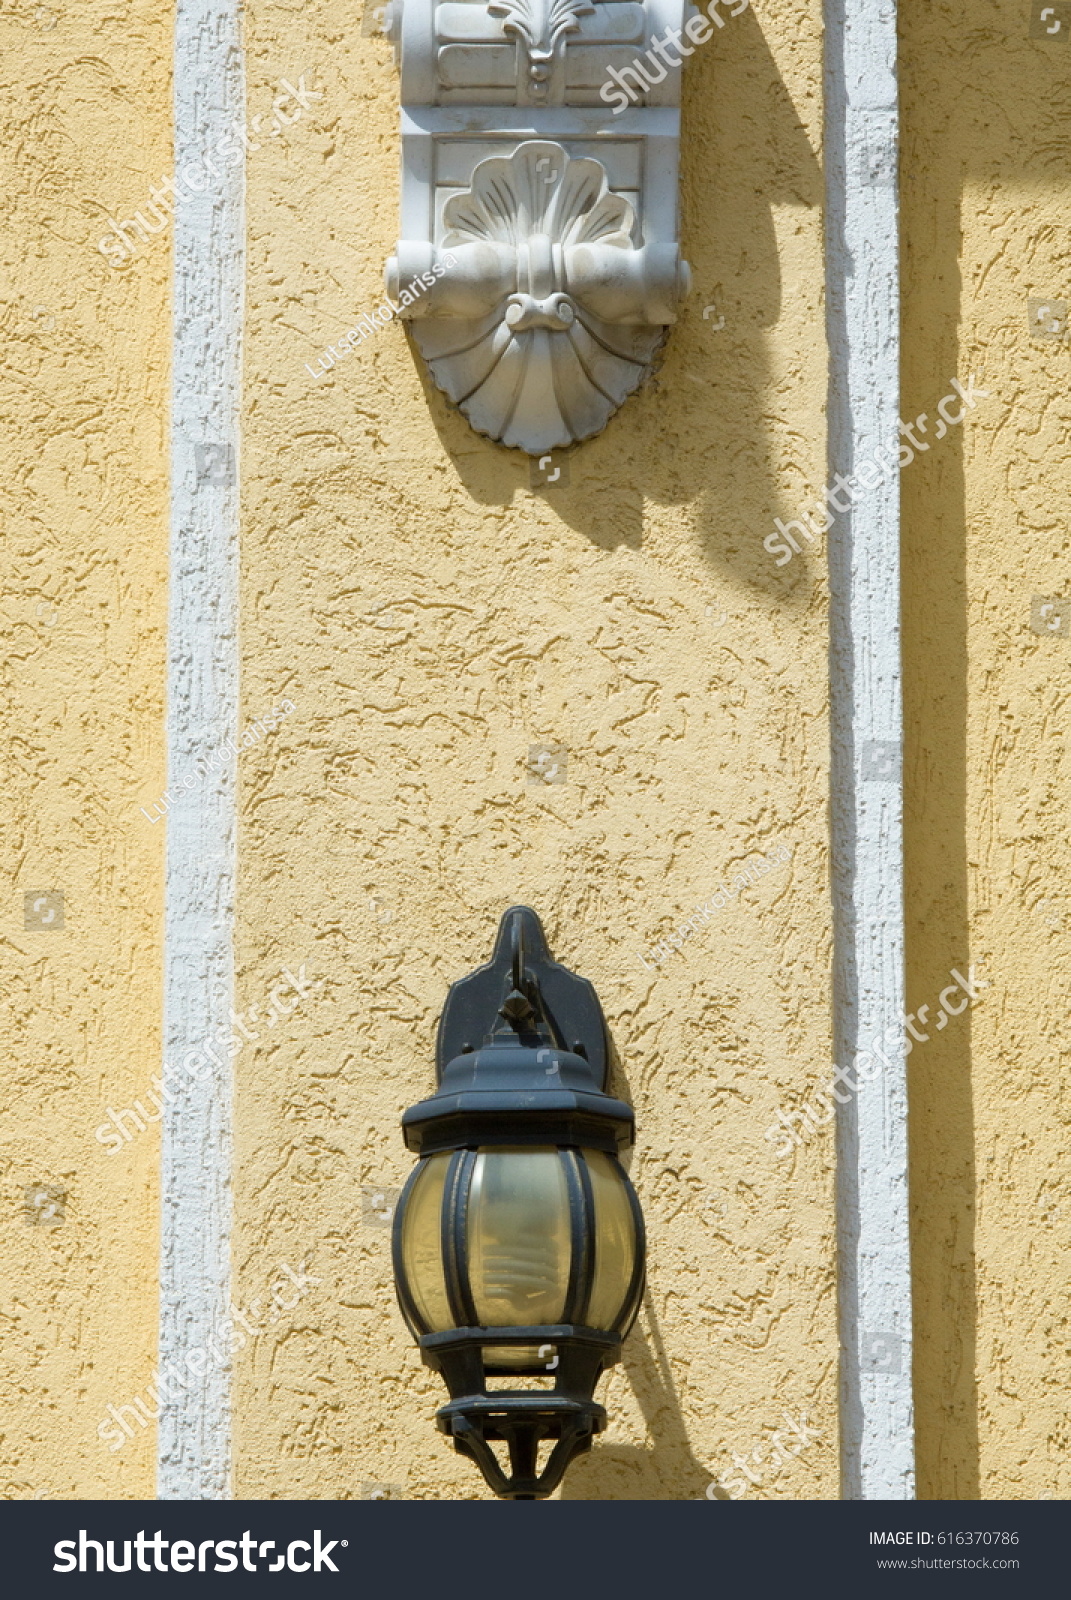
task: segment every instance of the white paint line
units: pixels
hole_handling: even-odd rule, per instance
[[[896,473],[879,493],[868,494],[830,533],[833,889],[835,940],[834,1036],[837,1062],[847,1066],[875,1038],[893,1043],[904,1035],[904,961],[899,542],[899,486]],[[829,444],[831,472],[848,475],[880,446],[899,447],[899,323],[897,17],[896,0],[825,0],[828,333],[830,344]],[[840,1278],[842,1496],[847,1499],[909,1499],[914,1497],[911,1294],[907,1168],[906,1068],[902,1052],[889,1054],[890,1065],[838,1108],[837,1212]],[[892,777],[866,775],[893,746]]]
[[[185,1365],[189,1352],[208,1348],[225,1315],[229,1297],[233,1080],[226,1048],[193,1069],[205,1075],[198,1083],[178,1068],[203,1041],[229,1037],[233,990],[232,932],[236,859],[236,771],[233,757],[170,811],[167,820],[164,980],[164,1052],[173,1092],[162,1117],[160,1365],[182,1373],[181,1399],[162,1408],[158,1431],[157,1495],[162,1499],[222,1499],[230,1495],[230,1380],[228,1368],[209,1354],[200,1375]],[[176,184],[174,235],[174,311],[171,440],[171,525],[167,727],[169,784],[183,779],[238,725],[237,623],[239,406],[244,260],[244,163],[215,161],[219,173],[196,195]],[[244,118],[240,0],[177,0],[174,63],[175,167],[204,162]]]

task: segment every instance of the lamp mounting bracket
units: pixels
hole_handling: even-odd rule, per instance
[[[440,1019],[436,1050],[437,1075],[440,1082],[446,1065],[454,1058],[480,1048],[490,1037],[511,1029],[519,1035],[519,1042],[539,1041],[586,1058],[601,1089],[605,1090],[608,1073],[607,1031],[602,1007],[592,983],[552,959],[540,918],[531,908],[518,904],[503,914],[491,960],[451,986]]]

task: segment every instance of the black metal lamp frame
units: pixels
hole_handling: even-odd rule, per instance
[[[497,1497],[538,1500],[553,1492],[571,1461],[587,1450],[606,1423],[605,1409],[591,1398],[600,1374],[619,1359],[621,1344],[638,1311],[644,1278],[644,1225],[636,1194],[625,1184],[634,1217],[636,1251],[632,1281],[612,1330],[585,1326],[593,1274],[594,1204],[583,1146],[615,1154],[633,1141],[632,1109],[604,1092],[609,1066],[605,1020],[592,984],[551,960],[540,920],[528,907],[512,907],[502,918],[492,961],[451,987],[440,1023],[437,1048],[438,1093],[406,1111],[402,1124],[408,1147],[422,1155],[452,1149],[442,1204],[442,1253],[448,1300],[457,1326],[445,1332],[428,1332],[407,1282],[400,1242],[407,1203],[422,1167],[412,1173],[395,1212],[394,1264],[400,1307],[428,1365],[441,1373],[452,1399],[437,1413],[437,1425],[459,1452],[476,1462]],[[479,1325],[469,1283],[467,1255],[467,1202],[478,1145],[554,1145],[565,1168],[572,1238],[571,1271],[562,1324],[493,1328]],[[533,1345],[554,1389],[487,1393],[488,1376],[531,1375]],[[507,1444],[511,1470],[507,1476],[491,1447],[495,1441]],[[552,1445],[544,1467],[537,1471],[540,1445]],[[507,1358],[510,1347],[519,1350],[516,1364]]]

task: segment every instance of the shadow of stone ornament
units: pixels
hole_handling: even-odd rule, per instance
[[[592,85],[592,72],[609,51],[634,50],[684,6],[675,0],[657,6],[597,6],[586,0],[506,0],[432,7],[417,0],[392,0],[388,26],[402,68],[403,236],[386,268],[386,283],[435,382],[480,434],[536,457],[594,436],[648,376],[691,279],[676,238],[680,70],[612,125]],[[408,284],[427,290],[404,297]]]

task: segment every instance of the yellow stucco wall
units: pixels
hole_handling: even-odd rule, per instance
[[[1066,1078],[1068,963],[1067,693],[1070,641],[1031,630],[1033,600],[1069,596],[1069,340],[1032,337],[1028,301],[1071,298],[1067,221],[1069,46],[1030,39],[1028,8],[1017,0],[990,0],[969,9],[940,0],[906,0],[903,9],[905,323],[903,417],[930,412],[954,375],[982,374],[990,397],[904,475],[904,593],[909,989],[911,1007],[934,997],[952,963],[974,962],[991,985],[978,1005],[910,1059],[919,1495],[926,1498],[1063,1498],[1069,1495],[1067,1377],[1069,1283]]]
[[[570,461],[571,483],[554,498],[530,491],[527,459],[477,437],[429,384],[396,324],[315,382],[304,365],[381,298],[381,272],[398,230],[398,83],[387,42],[356,35],[352,10],[333,1],[290,11],[254,3],[247,12],[250,110],[301,70],[323,95],[308,123],[250,158],[241,636],[244,718],[289,696],[295,712],[241,761],[240,1004],[267,994],[281,964],[304,962],[323,987],[238,1064],[235,1261],[240,1295],[250,1303],[280,1261],[322,1278],[239,1358],[234,1492],[243,1496],[354,1497],[381,1483],[412,1497],[487,1497],[480,1475],[433,1431],[445,1390],[420,1362],[393,1302],[387,1228],[362,1216],[363,1195],[401,1184],[411,1166],[398,1129],[402,1109],[432,1089],[434,1027],[448,984],[488,957],[500,912],[520,900],[540,911],[556,954],[596,983],[640,1129],[632,1170],[650,1227],[650,1297],[623,1362],[603,1386],[611,1428],[563,1488],[569,1498],[696,1498],[792,1415],[806,1412],[823,1439],[753,1493],[830,1498],[838,1494],[831,1142],[780,1164],[763,1135],[778,1107],[810,1092],[830,1058],[825,604],[819,570],[781,575],[760,544],[774,514],[789,515],[824,469],[819,5],[735,21],[690,63],[684,108],[682,235],[697,287],[670,339],[661,375]],[[654,974],[637,957],[733,870],[784,843],[792,856]],[[567,747],[567,782],[528,787],[527,751],[541,741]]]
[[[158,1139],[152,1126],[112,1152],[94,1137],[110,1106],[121,1111],[145,1093],[159,1064],[160,931],[163,837],[138,811],[164,789],[163,702],[167,551],[166,450],[170,252],[164,237],[125,271],[112,271],[96,247],[111,208],[138,207],[170,162],[170,15],[153,0],[116,9],[88,0],[78,8],[20,3],[0,17],[0,210],[4,219],[0,300],[4,340],[0,444],[5,700],[0,835],[3,841],[3,1086],[0,1092],[0,1389],[3,1393],[1,1492],[7,1497],[142,1497],[154,1493],[155,1429],[137,1422],[123,1448],[112,1452],[97,1435],[109,1405],[124,1406],[151,1378],[157,1329]]]
[[[283,966],[316,981],[305,1000],[237,1057],[235,1299],[264,1328],[242,1354],[236,1385],[236,1495],[485,1497],[480,1476],[433,1431],[441,1383],[422,1367],[394,1305],[383,1211],[410,1168],[397,1121],[431,1087],[434,1027],[447,985],[486,958],[501,910],[520,899],[540,910],[556,954],[597,984],[640,1132],[631,1168],[650,1228],[651,1292],[622,1364],[601,1387],[611,1428],[565,1480],[566,1498],[695,1498],[792,1414],[807,1412],[822,1441],[751,1495],[811,1498],[838,1494],[832,1142],[779,1163],[762,1131],[819,1086],[830,1061],[825,582],[820,551],[775,569],[760,540],[825,481],[820,6],[752,9],[696,54],[685,81],[681,235],[696,281],[657,378],[571,460],[568,488],[531,491],[526,460],[477,438],[433,389],[396,325],[316,382],[303,365],[380,297],[381,269],[398,233],[398,83],[386,42],[357,34],[353,10],[334,1],[289,12],[255,3],[247,11],[249,115],[267,112],[281,76],[323,92],[287,137],[250,152],[242,541],[242,724],[289,700],[278,730],[242,754],[237,1005],[264,1010]],[[170,234],[115,272],[95,249],[108,215],[129,217],[171,165],[171,11],[145,2],[119,19],[91,0],[75,14],[25,3],[2,17],[4,610],[8,696],[2,796],[5,909],[2,1273],[3,1495],[151,1496],[154,1428],[110,1450],[97,1425],[150,1384],[157,1336],[158,1139],[152,1126],[112,1155],[94,1130],[145,1093],[158,1066],[163,830],[140,813],[163,792]],[[1032,602],[1071,594],[1065,526],[1068,340],[1032,337],[1028,301],[1071,299],[1064,218],[1068,49],[1031,40],[1023,3],[903,0],[904,418],[926,411],[973,371],[990,397],[903,475],[909,1006],[934,1002],[954,965],[989,979],[985,997],[909,1060],[919,1495],[935,1498],[1066,1496],[1067,1109],[1061,1087],[1067,927],[1063,687],[1071,638],[1032,631]],[[654,973],[638,959],[725,876],[783,844],[792,856]],[[525,761],[539,742],[568,749],[565,784],[529,785]],[[63,892],[64,925],[24,926],[24,896]],[[310,1278],[296,1305],[267,1314],[282,1262]]]

